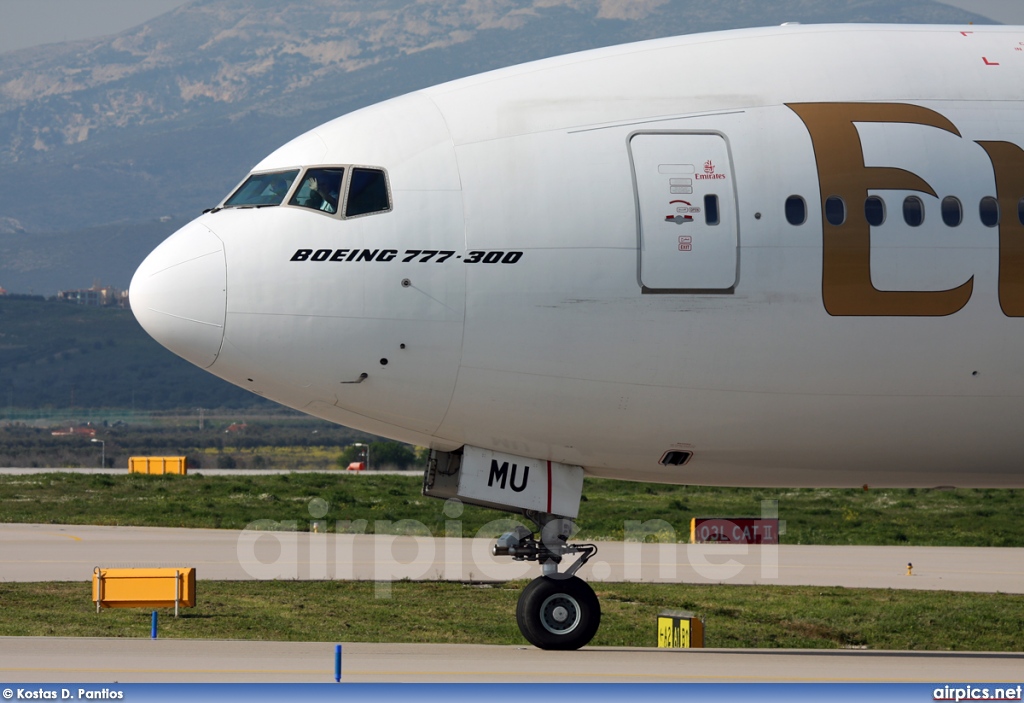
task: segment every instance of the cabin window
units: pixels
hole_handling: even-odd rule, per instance
[[[789,224],[796,226],[802,225],[806,222],[807,212],[806,202],[801,196],[793,195],[787,198],[785,202],[785,215]]]
[[[345,215],[349,217],[391,210],[387,183],[385,174],[381,169],[353,168],[346,202]]]
[[[841,197],[837,196],[831,196],[825,200],[825,216],[827,221],[834,226],[840,226],[846,221],[846,210],[845,203]]]
[[[338,206],[344,172],[344,168],[310,168],[304,173],[301,184],[292,197],[288,204],[322,211],[331,214],[338,212]]]
[[[917,227],[924,223],[924,206],[922,200],[916,196],[907,196],[903,203],[903,215],[905,223],[912,227]]]
[[[943,221],[948,227],[956,227],[960,225],[962,221],[962,205],[958,198],[951,196],[946,196],[941,203],[941,213]]]
[[[719,200],[717,195],[705,195],[704,200],[705,220],[707,225],[714,226],[720,224]]]
[[[986,196],[981,199],[979,206],[979,213],[982,223],[987,227],[994,227],[998,225],[1000,217],[999,205],[997,199],[991,196]]]
[[[1024,225],[1024,198],[1021,198],[1018,203],[1018,219],[1021,225]]]
[[[286,171],[272,172],[250,175],[242,184],[225,202],[223,207],[260,207],[281,205],[298,173],[296,169]]]
[[[881,226],[885,220],[885,208],[883,200],[877,196],[870,196],[865,201],[864,210],[866,219],[869,225],[875,227]]]

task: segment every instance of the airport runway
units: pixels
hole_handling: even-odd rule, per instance
[[[0,579],[8,581],[89,581],[94,567],[194,566],[200,579],[222,580],[269,579],[308,579],[501,581],[536,577],[536,565],[490,556],[493,540],[309,533],[307,524],[304,532],[11,524],[0,524]],[[1024,548],[806,546],[792,545],[769,546],[662,544],[598,542],[598,555],[579,572],[589,581],[801,585],[1024,593]],[[912,575],[907,575],[907,562],[914,564]]]
[[[342,682],[604,682],[609,683],[748,682],[919,682],[934,684],[981,681],[1016,685],[1024,681],[1024,654],[995,654],[829,650],[681,650],[622,648],[589,648],[575,652],[545,652],[532,647],[463,645],[343,643]],[[12,682],[251,682],[332,682],[334,673],[334,643],[312,643],[31,637],[27,638],[0,638],[0,679]]]
[[[188,474],[202,474],[206,476],[242,476],[275,475],[298,473],[331,473],[339,475],[406,475],[422,479],[422,471],[416,470],[382,470],[360,471],[324,470],[313,469],[303,470],[279,469],[231,469],[197,468],[188,470]],[[95,475],[127,475],[127,468],[89,468],[85,467],[69,468],[6,467],[5,467],[0,467],[0,475],[25,475],[47,473],[65,473]]]
[[[87,581],[94,567],[196,566],[199,579],[299,578],[503,580],[536,576],[536,566],[490,557],[490,539],[440,539],[385,536],[157,528],[0,524],[0,579],[8,581]],[[678,650],[595,648],[572,652],[544,652],[531,647],[422,644],[344,643],[344,682],[802,682],[857,681],[952,683],[970,681],[1021,683],[1024,678],[1024,654],[874,652],[850,650]],[[949,590],[1024,593],[1024,549],[778,546],[599,543],[599,554],[580,573],[589,580],[748,584],[752,583]],[[333,643],[0,637],[0,679],[15,682],[326,682],[333,680]],[[913,576],[906,576],[906,562],[914,562]]]

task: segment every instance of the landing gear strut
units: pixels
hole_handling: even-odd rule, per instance
[[[531,531],[522,526],[499,537],[492,551],[495,556],[509,556],[518,561],[536,561],[540,563],[543,575],[533,580],[521,593],[517,606],[517,623],[524,637],[538,648],[550,650],[575,650],[589,643],[598,630],[601,615],[599,602],[592,588],[574,574],[597,553],[597,546],[590,544],[566,544],[575,526],[571,520],[550,514],[527,511],[526,515],[540,528],[541,538],[537,539]],[[557,567],[568,553],[582,555],[567,569],[560,574]]]
[[[516,455],[466,445],[454,451],[432,450],[424,476],[423,495],[444,499],[456,499],[484,507],[523,515],[536,525],[537,531],[521,526],[499,537],[492,551],[495,556],[509,556],[518,561],[534,561],[540,563],[542,575],[522,590],[517,606],[517,622],[522,633],[529,642],[542,649],[576,649],[585,645],[592,639],[600,624],[600,607],[594,591],[575,574],[598,550],[593,544],[567,544],[575,528],[572,518],[578,515],[584,477],[583,467]],[[559,569],[563,556],[579,553],[579,558],[560,574]]]

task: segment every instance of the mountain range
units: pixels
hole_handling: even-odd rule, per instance
[[[87,287],[98,281],[124,288],[141,259],[161,240],[205,208],[215,205],[264,155],[300,133],[361,106],[447,80],[511,64],[589,48],[686,33],[788,22],[854,22],[991,23],[981,16],[928,0],[717,0],[261,0],[195,0],[140,26],[103,39],[46,45],[0,54],[0,285],[10,291],[51,295],[59,289]]]

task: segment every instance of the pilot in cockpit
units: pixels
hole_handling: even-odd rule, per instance
[[[336,175],[326,170],[318,171],[318,175],[309,175],[306,181],[309,192],[309,200],[306,207],[316,208],[332,214],[337,212],[341,181],[340,174]]]
[[[268,196],[273,200],[277,202],[281,202],[287,193],[290,187],[290,181],[283,177],[278,177],[270,184]]]

